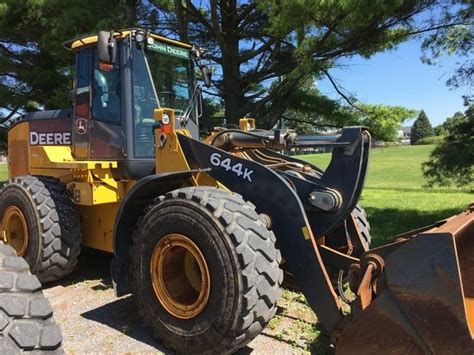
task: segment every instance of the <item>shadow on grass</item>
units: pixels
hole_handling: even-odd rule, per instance
[[[259,336],[272,339],[289,345],[294,349],[295,353],[308,352],[319,355],[331,355],[335,354],[335,348],[331,344],[330,337],[319,323],[305,320],[288,314],[285,307],[277,306],[277,310],[276,315],[282,319],[290,320],[291,323],[304,323],[306,326],[297,329],[301,332],[295,334],[290,323],[286,323],[286,327],[275,333],[265,330]],[[246,347],[236,352],[239,355],[244,355],[252,353],[254,351],[250,347]],[[299,302],[294,299],[290,302]],[[300,341],[304,338],[306,341],[302,342]],[[305,303],[304,301],[305,306],[310,307]]]
[[[434,211],[402,210],[390,208],[386,209],[380,208],[367,207],[365,209],[371,226],[372,242],[372,247],[380,246],[389,243],[396,235],[415,229],[432,224],[438,221],[454,215],[460,213],[459,209],[454,208]]]

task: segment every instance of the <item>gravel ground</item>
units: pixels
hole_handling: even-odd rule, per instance
[[[171,352],[154,339],[152,332],[141,320],[133,296],[115,297],[110,280],[109,267],[111,256],[107,254],[86,250],[81,257],[79,268],[67,279],[46,286],[44,292],[53,306],[55,319],[61,327],[64,339],[63,347],[67,354],[102,353],[118,354],[129,353],[151,354]],[[299,293],[284,290],[277,315],[261,335],[256,338],[245,348],[240,350],[239,354],[275,354],[332,353],[326,338],[322,336],[316,324],[316,318]]]

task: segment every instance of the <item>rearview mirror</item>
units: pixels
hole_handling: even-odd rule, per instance
[[[100,31],[98,35],[98,42],[97,49],[99,61],[105,63],[110,64],[114,64],[116,61],[116,52],[117,54],[116,40],[113,36],[113,31]]]
[[[212,76],[212,72],[210,70],[207,66],[203,66],[202,65],[201,70],[203,76],[204,84],[206,87],[210,87],[212,85],[211,80]]]

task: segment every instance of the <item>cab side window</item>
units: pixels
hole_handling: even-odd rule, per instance
[[[76,54],[76,60],[77,82],[77,90],[79,94],[85,91],[88,92],[90,84],[90,75],[91,53],[91,49],[84,49]]]
[[[121,107],[120,84],[120,74],[118,60],[116,64],[111,65],[102,63],[101,64],[98,58],[97,53],[94,49],[94,55],[92,73],[92,115],[93,119],[120,125],[121,123]]]
[[[90,98],[90,87],[91,65],[91,49],[84,49],[76,53],[76,90],[75,113],[76,116],[81,118],[88,119],[90,118],[90,106],[89,102]]]

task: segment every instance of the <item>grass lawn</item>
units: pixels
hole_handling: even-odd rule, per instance
[[[7,164],[5,163],[0,163],[0,187],[7,179],[8,181],[8,171]]]
[[[421,170],[421,163],[427,160],[430,152],[435,146],[409,146],[372,149],[369,168],[361,203],[366,210],[372,228],[373,246],[384,244],[396,234],[429,224],[459,212],[466,208],[468,204],[474,202],[474,195],[468,189],[444,188],[430,189],[422,186],[426,183]],[[298,156],[325,169],[330,160],[331,154],[314,154]]]

